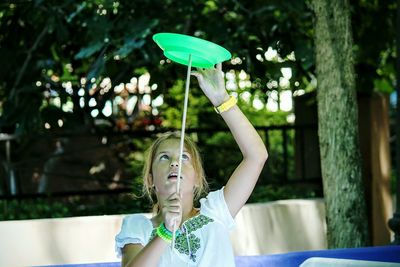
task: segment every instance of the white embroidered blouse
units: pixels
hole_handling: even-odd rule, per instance
[[[173,250],[170,245],[161,257],[158,267],[166,267],[172,266],[177,267],[196,266],[203,267],[218,266],[231,267],[235,266],[234,259],[234,255],[229,235],[229,231],[233,229],[235,223],[224,200],[223,188],[217,191],[210,192],[207,197],[200,200],[200,213],[184,222],[181,227],[181,234],[176,237],[175,246]],[[116,242],[116,251],[119,257],[121,256],[121,250],[127,243],[140,244],[144,246],[156,236],[156,230],[149,219],[142,215],[127,215],[123,220],[121,230],[115,238]]]

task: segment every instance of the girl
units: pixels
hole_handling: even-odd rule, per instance
[[[198,151],[194,143],[185,137],[181,176],[177,178],[179,155],[179,135],[173,134],[166,134],[157,139],[150,148],[144,172],[144,187],[150,197],[153,192],[157,197],[157,203],[154,210],[156,214],[151,220],[141,215],[132,215],[124,218],[120,233],[116,237],[116,249],[118,254],[122,256],[122,266],[158,267],[171,266],[177,267],[182,266],[226,267],[235,266],[233,250],[229,238],[229,231],[234,227],[234,218],[246,202],[253,190],[267,158],[267,151],[259,135],[236,104],[236,99],[229,96],[225,88],[225,84],[220,63],[216,68],[196,71],[191,73],[198,78],[200,87],[222,117],[229,128],[243,155],[243,159],[231,176],[225,186],[219,190],[209,193],[206,198],[200,199],[200,208],[195,208],[193,203],[207,187]],[[175,223],[178,227],[176,232],[175,247],[171,248],[172,233]],[[181,179],[181,188],[179,193],[175,192],[177,179]]]

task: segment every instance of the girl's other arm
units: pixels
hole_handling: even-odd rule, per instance
[[[167,247],[168,247],[169,243],[165,241],[157,235],[153,240],[152,240],[145,246],[138,244],[129,244],[124,246],[122,250],[122,256],[121,267],[154,267],[158,266],[161,257]],[[175,192],[167,198],[161,209],[164,224],[168,227],[168,230],[172,231],[173,227],[173,221],[180,225],[182,219],[181,196]]]
[[[139,244],[126,244],[122,250],[122,256],[121,267],[138,267],[136,266],[145,267],[154,267],[158,266],[161,256],[169,244],[157,236],[153,240],[148,243],[145,247]]]

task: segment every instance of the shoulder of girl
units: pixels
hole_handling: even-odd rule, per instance
[[[216,197],[222,194],[223,194],[224,190],[223,188],[217,190],[211,191],[207,194],[206,198],[211,198]]]
[[[141,214],[129,214],[131,215],[127,215],[123,218],[123,222],[126,223],[130,224],[131,223],[138,223],[142,222],[151,221],[145,215]]]

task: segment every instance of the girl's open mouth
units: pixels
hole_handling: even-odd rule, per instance
[[[168,175],[168,180],[173,179],[175,179],[176,181],[178,174],[176,173],[172,173]],[[183,179],[182,175],[181,177],[180,175],[180,179]]]

